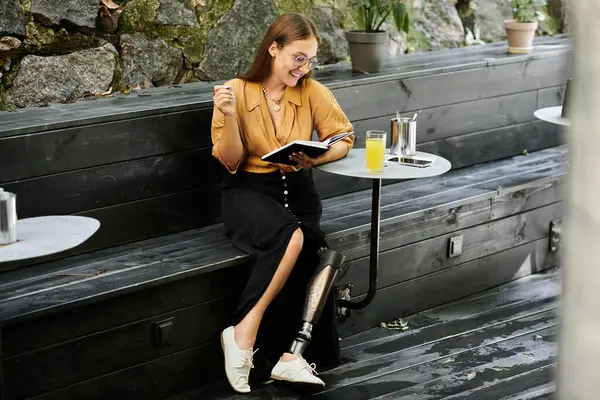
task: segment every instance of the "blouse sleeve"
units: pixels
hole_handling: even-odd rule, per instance
[[[310,100],[313,119],[313,126],[317,133],[320,141],[322,141],[336,134],[353,131],[353,126],[338,103],[333,94],[327,87],[316,81],[312,81],[312,87]],[[354,135],[341,140],[346,143],[349,151],[352,147],[354,140]]]
[[[244,145],[244,153],[240,160],[233,170],[230,168],[221,156],[219,152],[219,143],[221,138],[223,134],[225,117],[223,113],[215,106],[213,106],[213,115],[211,129],[211,135],[213,146],[212,151],[212,155],[226,168],[229,173],[234,174],[236,173],[243,160],[245,160],[247,156],[247,151]]]

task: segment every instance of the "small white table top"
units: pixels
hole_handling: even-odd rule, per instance
[[[382,174],[375,174],[367,173],[365,169],[365,148],[360,149],[352,149],[346,157],[337,161],[317,166],[316,168],[323,171],[340,175],[363,178],[376,179],[413,179],[430,177],[443,174],[451,169],[451,163],[443,157],[423,152],[417,152],[417,156],[423,156],[434,157],[435,160],[432,166],[423,168],[411,166],[402,165],[392,161],[388,162]]]
[[[564,118],[561,116],[562,112],[562,106],[555,106],[553,107],[548,107],[536,110],[534,113],[534,116],[539,119],[548,122],[564,126],[570,126],[571,124],[570,119]]]
[[[8,245],[0,246],[0,262],[15,261],[48,255],[64,251],[77,246],[81,244],[94,234],[100,226],[100,222],[92,218],[79,216],[46,216],[17,220],[17,234],[18,242]]]

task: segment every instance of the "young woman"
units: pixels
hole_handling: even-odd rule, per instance
[[[255,358],[269,368],[268,362],[277,363],[271,372],[271,377],[275,379],[325,386],[315,374],[315,364],[309,365],[302,356],[286,352],[299,327],[307,289],[319,261],[319,249],[327,246],[319,225],[322,208],[321,200],[316,191],[310,167],[344,158],[354,142],[352,136],[332,145],[327,152],[314,159],[300,153],[292,155],[295,166],[275,164],[260,160],[262,156],[296,139],[310,140],[315,129],[321,141],[335,134],[352,131],[352,125],[328,89],[310,78],[311,72],[317,64],[316,56],[320,40],[316,27],[311,20],[301,14],[291,13],[281,16],[271,25],[248,72],[244,75],[215,88],[212,128],[213,154],[228,171],[223,185],[222,211],[225,228],[234,245],[251,256],[253,261],[247,282],[239,300],[232,325],[223,331],[221,338],[225,359],[226,375],[232,387],[239,392],[250,392],[249,373],[253,366],[254,348],[262,348]],[[331,294],[319,323],[315,328],[306,356],[328,364],[339,362],[339,349],[334,300]]]

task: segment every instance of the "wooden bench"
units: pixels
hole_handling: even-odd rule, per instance
[[[79,214],[97,217],[103,224],[97,235],[78,249],[34,263],[0,265],[0,300],[1,380],[4,399],[38,398],[43,399],[128,397],[163,398],[223,374],[208,361],[222,356],[216,341],[245,278],[246,256],[232,247],[221,233],[218,186],[223,172],[210,156],[210,85],[201,84],[175,88],[158,88],[146,94],[0,114],[0,181],[5,189],[18,193],[20,218],[50,214]],[[388,184],[383,188],[380,289],[370,308],[354,312],[341,328],[344,337],[377,325],[382,321],[407,315],[556,265],[555,253],[549,253],[550,223],[562,216],[563,148],[557,128],[532,120],[533,109],[559,103],[568,44],[555,38],[552,48],[527,57],[506,57],[497,44],[478,51],[467,49],[407,57],[374,76],[350,76],[334,67],[319,74],[332,89],[360,133],[367,127],[386,129],[391,113],[423,108],[419,149],[440,154],[451,160],[456,169],[441,177]],[[338,286],[352,283],[351,295],[358,298],[366,292],[370,196],[365,181],[315,174],[324,199],[323,227],[332,246],[348,254],[347,269]],[[447,239],[462,234],[466,242],[462,256],[447,258]],[[517,85],[504,80],[514,75],[521,77]],[[526,148],[532,154],[516,156]]]

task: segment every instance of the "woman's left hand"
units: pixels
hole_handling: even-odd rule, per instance
[[[297,153],[293,153],[290,159],[295,162],[299,167],[308,169],[316,166],[320,164],[319,159],[320,158],[311,158],[309,157],[305,154],[301,152]]]

